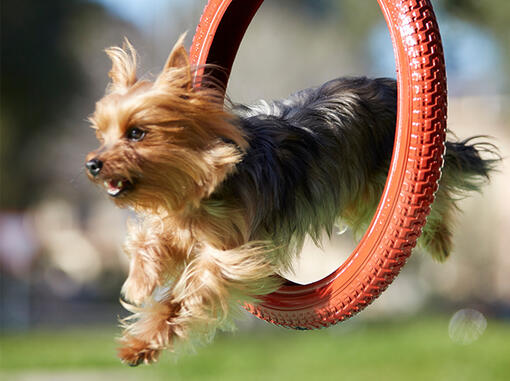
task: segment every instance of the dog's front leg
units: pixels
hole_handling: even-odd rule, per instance
[[[172,302],[180,306],[178,315],[171,319],[173,323],[184,327],[197,325],[214,329],[229,317],[231,305],[237,305],[260,295],[264,295],[275,290],[279,284],[278,278],[274,277],[275,271],[274,251],[266,245],[259,243],[250,243],[231,250],[219,250],[207,244],[200,244],[196,246],[194,256],[172,289]]]
[[[273,276],[275,272],[273,253],[266,246],[257,244],[248,244],[232,250],[219,250],[204,244],[196,244],[183,271],[167,291],[162,292],[139,308],[133,310],[135,313],[127,324],[121,341],[123,345],[118,354],[124,362],[134,365],[144,362],[153,362],[162,349],[172,348],[176,339],[188,339],[192,336],[200,338],[202,342],[210,338],[216,329],[228,321],[232,314],[232,308],[238,308],[239,303],[252,300],[256,297],[274,291],[280,284],[279,278]]]
[[[145,218],[140,224],[128,223],[128,237],[124,246],[124,250],[130,259],[129,274],[122,288],[122,293],[125,300],[139,306],[144,300],[151,295],[156,287],[161,285],[178,269],[184,265],[184,258],[186,254],[182,239],[177,240],[175,234],[175,227],[167,220],[153,216]]]

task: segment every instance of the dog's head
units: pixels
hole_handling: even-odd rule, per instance
[[[102,146],[87,155],[85,166],[90,179],[103,187],[119,206],[130,206],[136,209],[156,209],[163,207],[178,210],[191,203],[196,205],[203,198],[209,196],[240,159],[242,150],[246,147],[246,142],[231,115],[224,111],[221,93],[206,87],[194,88],[192,84],[192,74],[187,53],[183,45],[183,35],[172,50],[162,71],[154,81],[138,80],[136,73],[136,52],[127,39],[122,48],[116,47],[105,50],[113,64],[109,74],[111,81],[103,98],[97,102],[95,110],[90,121]]]

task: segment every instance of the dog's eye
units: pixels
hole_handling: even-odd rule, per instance
[[[129,129],[127,133],[127,138],[132,141],[139,141],[143,139],[145,135],[145,131],[137,127],[133,127]]]

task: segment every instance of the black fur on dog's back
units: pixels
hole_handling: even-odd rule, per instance
[[[218,193],[236,200],[254,216],[253,239],[272,239],[276,244],[299,247],[307,233],[318,243],[323,230],[330,233],[339,217],[356,230],[366,227],[374,212],[384,186],[392,153],[396,122],[397,100],[396,81],[390,79],[340,78],[328,82],[319,87],[300,91],[288,99],[270,103],[262,102],[254,106],[235,105],[232,110],[239,116],[239,125],[247,136],[250,146],[242,162],[238,164],[235,173],[226,180]],[[478,190],[494,166],[494,160],[482,159],[481,151],[495,152],[493,145],[468,139],[463,141],[447,142],[444,168],[439,190],[421,242],[436,259],[441,260],[447,257],[451,248],[451,216],[457,196],[467,191]]]

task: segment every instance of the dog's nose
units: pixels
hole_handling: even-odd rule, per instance
[[[86,166],[89,172],[92,176],[97,176],[101,170],[101,169],[103,165],[102,161],[101,161],[97,159],[90,159],[86,164]]]

